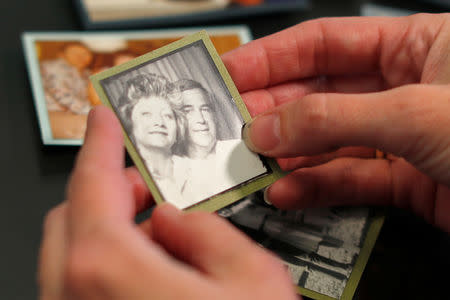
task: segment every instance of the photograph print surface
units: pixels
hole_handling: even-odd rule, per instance
[[[241,131],[245,121],[223,78],[202,39],[194,42],[133,66],[101,80],[100,83],[112,107],[121,121],[123,127],[163,201],[167,201],[182,209],[188,208],[241,186],[273,171],[263,158],[248,149],[241,138]]]
[[[27,65],[32,85],[33,95],[39,122],[43,143],[47,145],[82,145],[86,126],[88,110],[102,103],[89,80],[90,76],[145,54],[180,39],[184,36],[195,33],[199,29],[191,28],[179,28],[168,30],[150,30],[119,32],[66,32],[62,33],[42,32],[26,32],[22,35]],[[251,34],[246,26],[223,26],[208,29],[211,35],[211,39],[219,54],[229,51],[251,40]]]
[[[301,10],[307,9],[309,5],[309,0],[203,0],[199,1],[187,0],[130,0],[126,1],[118,0],[75,0],[75,3],[81,16],[81,19],[86,29],[102,29],[111,28],[136,27],[148,25],[163,25],[188,24],[193,22],[198,23],[205,21],[224,19],[231,17],[247,17],[251,15],[266,14],[284,11]]]
[[[219,215],[226,218],[256,242],[273,252],[283,261],[301,295],[316,299],[352,299],[356,287],[381,226],[380,217],[376,218],[372,209],[364,207],[342,207],[318,208],[293,211],[284,211],[267,204],[263,200],[263,191],[248,196],[244,199],[218,211]]]

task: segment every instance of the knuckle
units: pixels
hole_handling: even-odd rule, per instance
[[[308,133],[317,133],[318,129],[320,131],[326,128],[328,124],[329,118],[329,112],[327,96],[324,94],[316,94],[318,95],[304,97],[300,102],[299,100],[296,110],[296,115],[299,116],[297,120],[301,122],[300,128],[302,128]]]
[[[318,95],[303,98],[300,102],[300,107],[299,107],[301,115],[304,121],[307,122],[310,127],[315,128],[325,128],[327,124],[328,118],[328,111],[327,98],[326,94],[316,94]]]
[[[304,97],[301,101],[298,102],[297,115],[301,117],[299,121],[303,122],[305,128],[318,129],[322,129],[326,127],[328,119],[328,115],[327,96],[324,94],[316,94],[318,95]]]

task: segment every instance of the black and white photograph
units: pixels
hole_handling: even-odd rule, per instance
[[[340,300],[351,274],[364,244],[370,223],[371,212],[369,208],[342,207],[338,208],[319,208],[295,211],[284,211],[267,204],[263,201],[263,191],[251,195],[240,201],[219,211],[219,215],[226,218],[259,244],[273,252],[282,259],[289,271],[294,282],[298,287],[316,292]]]
[[[244,122],[240,112],[217,67],[202,40],[199,40],[101,80],[100,83],[111,105],[121,121],[122,125],[164,200],[169,202],[181,209],[188,208],[212,197],[241,185],[271,171],[263,159],[248,149],[241,138],[241,132]]]

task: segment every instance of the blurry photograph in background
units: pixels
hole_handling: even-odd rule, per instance
[[[411,14],[417,13],[416,11],[405,9],[403,8],[393,7],[372,3],[368,2],[370,3],[363,3],[360,8],[361,12],[361,16],[378,16],[395,17],[413,15]]]
[[[377,0],[371,0],[367,1],[362,1],[360,8],[360,16],[373,16],[396,17],[406,16],[418,13],[445,13],[449,11],[450,7],[450,0]]]
[[[322,208],[287,211],[277,209],[273,206],[266,204],[263,199],[263,192],[259,191],[240,201],[219,211],[218,214],[226,218],[233,224],[262,246],[273,252],[284,262],[301,294],[314,299],[352,299],[356,287],[381,227],[383,218],[370,209],[363,207],[358,208],[348,207]]]
[[[44,144],[61,145],[81,145],[86,127],[87,115],[90,109],[101,102],[88,79],[92,75],[118,65],[175,41],[198,30],[194,29],[178,30],[160,30],[136,32],[96,33],[24,33],[23,39],[28,70],[30,76],[41,133]],[[251,40],[250,31],[244,26],[210,28],[211,39],[220,55]]]
[[[161,25],[176,25],[188,24],[193,22],[225,20],[234,17],[247,17],[253,15],[267,14],[286,11],[303,10],[309,8],[309,0],[131,0],[127,1],[117,0],[74,0],[80,16],[83,26],[87,29],[135,28],[144,26]]]

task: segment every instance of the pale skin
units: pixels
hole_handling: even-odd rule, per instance
[[[133,123],[133,134],[136,140],[137,146],[141,154],[152,168],[152,174],[164,178],[169,178],[173,176],[173,164],[171,158],[172,153],[171,148],[176,140],[176,123],[175,116],[171,108],[166,99],[154,96],[140,99],[138,103],[134,106],[133,111],[131,115],[131,119]]]
[[[291,157],[280,160],[283,167],[296,170],[272,186],[266,195],[277,206],[287,208],[339,204],[390,204],[411,209],[442,229],[450,231],[450,156],[449,57],[450,23],[449,15],[418,15],[412,17],[392,19],[367,18],[325,19],[306,22],[274,35],[250,43],[224,56],[224,61],[252,114],[256,117],[246,134],[250,148],[274,157]],[[45,222],[39,269],[40,299],[296,299],[292,283],[285,269],[277,259],[250,241],[217,216],[204,213],[181,213],[169,205],[158,206],[151,219],[139,225],[133,223],[134,216],[150,204],[151,197],[136,169],[124,169],[124,150],[120,126],[111,111],[100,106],[90,113],[85,143],[80,152],[68,187],[66,200],[48,214]],[[386,159],[372,159],[374,147],[393,154]]]
[[[51,300],[84,299],[251,299],[255,296],[259,299],[297,299],[288,272],[274,256],[255,244],[219,217],[205,212],[182,213],[169,204],[157,206],[151,219],[137,225],[133,222],[135,215],[149,206],[151,202],[151,196],[137,170],[133,168],[125,169],[123,139],[120,126],[112,111],[99,105],[89,114],[87,134],[68,185],[66,200],[47,214],[44,226],[44,235],[41,248],[39,271],[40,299]]]
[[[204,92],[199,89],[190,89],[182,92],[183,102],[183,112],[187,120],[188,156],[195,159],[199,158],[202,159],[206,157],[214,151],[217,140],[216,137],[216,129],[213,117],[213,112]]]
[[[244,131],[248,146],[254,151],[278,158],[285,169],[294,170],[291,174],[275,183],[267,190],[266,197],[276,206],[283,208],[301,208],[313,206],[352,204],[369,204],[392,205],[410,209],[445,231],[450,232],[450,55],[450,14],[432,15],[421,14],[402,18],[363,18],[325,19],[307,22],[274,35],[256,41],[227,54],[222,58],[255,119]],[[374,156],[374,148],[390,153],[386,159],[367,159]]]

